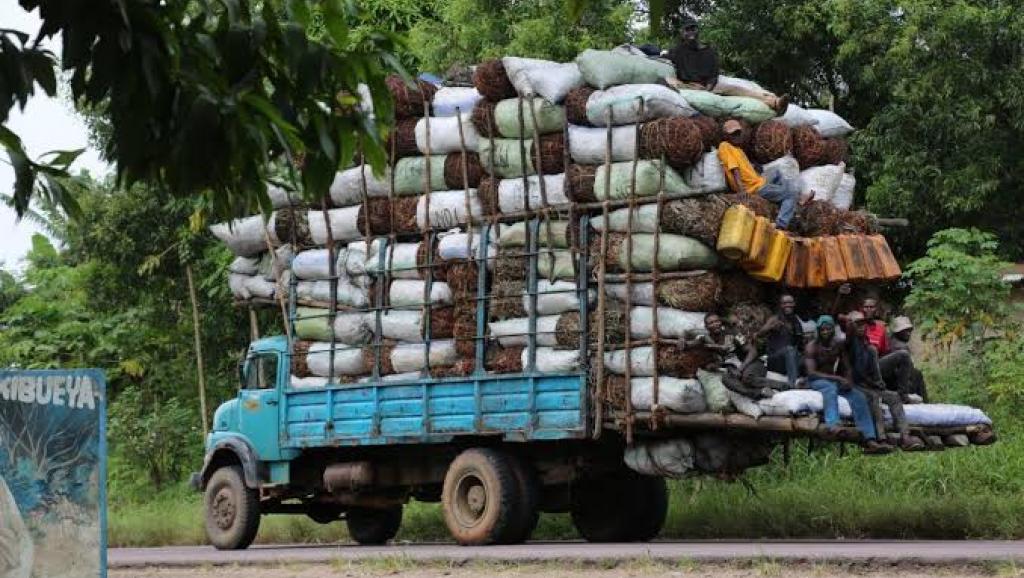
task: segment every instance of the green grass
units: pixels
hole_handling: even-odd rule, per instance
[[[661,537],[668,538],[1024,538],[1024,428],[1016,410],[1003,403],[1004,409],[993,414],[1001,440],[993,446],[950,450],[936,453],[895,454],[881,457],[864,457],[853,447],[843,456],[837,447],[820,448],[809,454],[803,443],[793,443],[791,463],[784,464],[779,450],[770,465],[749,471],[744,477],[753,491],[743,484],[701,479],[672,482],[669,518]],[[202,516],[199,496],[181,489],[165,492],[141,504],[111,502],[110,543],[115,546],[181,545],[203,543]],[[343,522],[322,526],[302,516],[269,516],[264,519],[257,541],[265,543],[298,542],[323,543],[347,539]],[[449,540],[438,505],[413,502],[407,508],[398,540],[415,541]],[[970,372],[951,370],[930,376],[936,398],[978,403],[984,401]],[[568,515],[543,515],[535,539],[577,538]]]

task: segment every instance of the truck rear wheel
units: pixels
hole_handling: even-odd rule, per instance
[[[247,548],[254,540],[258,531],[260,522],[260,508],[258,492],[246,487],[241,467],[236,465],[223,467],[215,471],[207,484],[204,497],[205,511],[205,528],[208,539],[215,548],[222,550],[239,550]]]
[[[605,477],[584,480],[573,489],[571,504],[571,517],[575,526],[585,540],[592,542],[624,542],[647,541],[657,536],[663,526],[668,510],[667,488],[663,478],[644,476],[631,471],[615,472]]]
[[[521,519],[523,501],[510,457],[501,452],[490,449],[474,448],[463,452],[453,460],[446,473],[442,494],[442,500],[445,523],[455,540],[461,545],[481,545],[505,542],[514,534]]]
[[[375,508],[355,507],[349,508],[346,514],[346,522],[350,537],[360,545],[382,545],[394,538],[400,528],[403,512],[403,506],[398,505],[388,508]]]

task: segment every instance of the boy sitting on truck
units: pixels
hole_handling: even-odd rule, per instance
[[[779,230],[786,230],[795,213],[800,193],[798,183],[784,178],[779,172],[774,172],[767,178],[756,170],[741,147],[742,143],[742,127],[738,121],[732,119],[723,123],[724,140],[719,146],[718,153],[727,183],[732,191],[743,194],[757,195],[773,203],[779,204],[779,210],[775,225]]]
[[[823,416],[827,436],[833,439],[840,437],[838,397],[842,396],[849,402],[856,426],[863,436],[863,451],[867,454],[878,454],[891,452],[891,446],[879,442],[868,398],[863,392],[853,387],[850,371],[850,365],[843,341],[835,337],[835,321],[830,315],[821,315],[817,321],[817,338],[805,346],[804,362],[810,387],[823,395]]]

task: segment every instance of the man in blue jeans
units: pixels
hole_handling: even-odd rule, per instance
[[[835,336],[835,321],[830,315],[823,315],[816,321],[817,331],[816,339],[807,344],[804,351],[804,362],[810,387],[822,394],[824,421],[828,437],[836,438],[839,434],[839,396],[846,398],[852,410],[855,424],[863,438],[862,445],[864,453],[869,454],[889,453],[892,449],[890,446],[879,442],[872,413],[867,396],[861,391],[852,387],[852,382],[849,376],[850,366],[844,343]]]
[[[734,193],[757,195],[780,206],[775,224],[778,229],[783,230],[787,229],[795,213],[799,200],[799,184],[795,181],[786,179],[777,171],[769,175],[762,175],[749,160],[742,147],[742,125],[732,118],[723,124],[724,139],[718,149],[719,160],[722,166],[728,186]]]

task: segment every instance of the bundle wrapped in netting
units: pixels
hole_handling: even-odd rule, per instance
[[[496,279],[492,284],[489,312],[490,320],[502,320],[523,317],[528,315],[523,302],[523,296],[527,290],[527,284],[525,280],[513,279]]]
[[[478,196],[484,216],[496,215],[500,213],[499,202],[499,186],[501,178],[484,176],[481,180],[477,189]]]
[[[475,262],[468,260],[460,260],[447,263],[448,272],[447,275],[447,282],[457,303],[461,300],[472,302],[477,290],[478,280],[478,268]]]
[[[797,160],[802,169],[824,164],[825,146],[824,140],[818,132],[811,126],[799,126],[792,129],[792,149],[793,155]]]
[[[754,131],[754,157],[757,162],[765,164],[789,154],[792,148],[792,137],[789,127],[782,121],[773,120],[760,123]]]
[[[604,339],[606,345],[614,345],[625,341],[626,315],[626,310],[624,305],[618,302],[608,301],[605,306],[604,317]],[[575,311],[560,315],[555,328],[555,336],[558,346],[564,348],[575,348],[579,346],[581,333],[580,318],[580,313]],[[602,317],[598,314],[598,310],[594,307],[588,315],[588,335],[590,346],[596,348],[599,342],[599,321]]]
[[[583,86],[572,89],[567,95],[564,103],[565,107],[566,118],[570,124],[585,126],[590,126],[587,114],[587,106],[590,96],[596,91],[592,88],[587,86]]]
[[[727,313],[727,320],[730,326],[740,334],[750,339],[757,333],[772,314],[771,308],[763,304],[754,302],[743,302],[728,308]]]
[[[487,356],[485,362],[487,370],[500,374],[505,373],[517,373],[523,371],[522,362],[522,357],[525,347],[521,346],[502,347],[495,345],[488,347]]]
[[[471,119],[474,126],[482,137],[500,137],[498,127],[495,118],[495,110],[498,103],[488,100],[480,100],[473,109]]]
[[[567,183],[567,195],[573,202],[591,202],[596,199],[594,190],[597,167],[592,165],[571,164],[566,175]]]
[[[765,286],[742,271],[730,271],[721,273],[719,298],[722,305],[733,306],[745,303],[758,303],[763,301]]]
[[[391,233],[402,234],[411,234],[419,232],[416,220],[417,197],[400,197],[392,199],[371,199],[359,209],[358,226],[363,235],[386,235]],[[369,222],[370,231],[366,231]]]
[[[508,77],[501,59],[489,59],[478,64],[473,74],[473,84],[477,90],[485,99],[496,102],[506,98],[510,98],[516,95],[515,90]]]
[[[446,187],[450,189],[477,188],[485,174],[484,168],[480,161],[478,153],[473,152],[453,153],[446,156],[444,166],[444,178]],[[466,181],[463,177],[463,165],[465,161],[466,168]]]
[[[663,231],[692,237],[711,247],[716,246],[721,223],[725,213],[731,203],[720,195],[709,195],[700,197],[692,197],[673,201],[665,204],[660,220]]]
[[[822,155],[822,164],[838,164],[848,162],[848,142],[842,137],[824,139],[824,143]]]
[[[798,207],[795,231],[799,235],[807,237],[813,237],[838,234],[840,226],[842,212],[834,207],[829,201],[813,200]]]
[[[871,235],[880,233],[880,227],[876,216],[865,211],[841,211],[839,223],[839,233],[861,233]]]
[[[379,347],[380,375],[391,375],[396,373],[391,360],[391,355],[395,346],[395,342],[383,339]],[[364,365],[367,369],[366,373],[372,373],[375,363],[378,358],[376,345],[368,345],[363,348],[362,352]]]
[[[698,115],[690,118],[697,126],[700,131],[704,149],[709,150],[717,147],[722,141],[722,133],[721,128],[717,121],[712,117],[704,115]]]
[[[698,161],[703,151],[703,140],[699,125],[687,118],[676,117],[657,119],[643,124],[640,131],[639,152],[640,156],[646,158],[659,158],[663,156],[668,165],[679,170],[682,170]]]
[[[411,85],[398,75],[394,74],[388,76],[385,81],[394,101],[396,118],[402,119],[423,117],[425,112],[424,103],[430,103],[437,91],[437,87],[431,83],[418,79]]]
[[[411,118],[397,120],[394,128],[387,138],[385,145],[385,149],[390,156],[392,149],[394,152],[394,160],[405,157],[421,155],[416,143],[416,126],[419,119]]]
[[[770,220],[774,220],[779,208],[773,203],[757,195],[742,193],[723,194],[723,198],[730,204],[741,204],[752,210],[756,216],[764,217]]]
[[[433,280],[438,281],[447,281],[447,275],[448,267],[446,262],[439,255],[436,244],[429,248],[430,256],[428,261],[428,244],[424,242],[420,242],[417,248],[417,263],[422,277],[426,279],[428,272],[432,270]]]
[[[534,142],[534,147],[539,147],[539,153],[541,160],[541,174],[558,174],[564,172],[566,146],[564,133],[559,132],[542,136],[539,140],[539,144]],[[537,152],[533,152],[533,158],[536,158]]]
[[[527,269],[528,259],[525,255],[524,249],[520,248],[499,247],[496,256],[493,269],[494,269],[493,282],[497,283],[504,281],[525,281],[527,277]]]
[[[272,231],[269,235],[281,243],[294,243],[300,247],[313,245],[307,210],[289,207],[275,211],[271,224]]]

